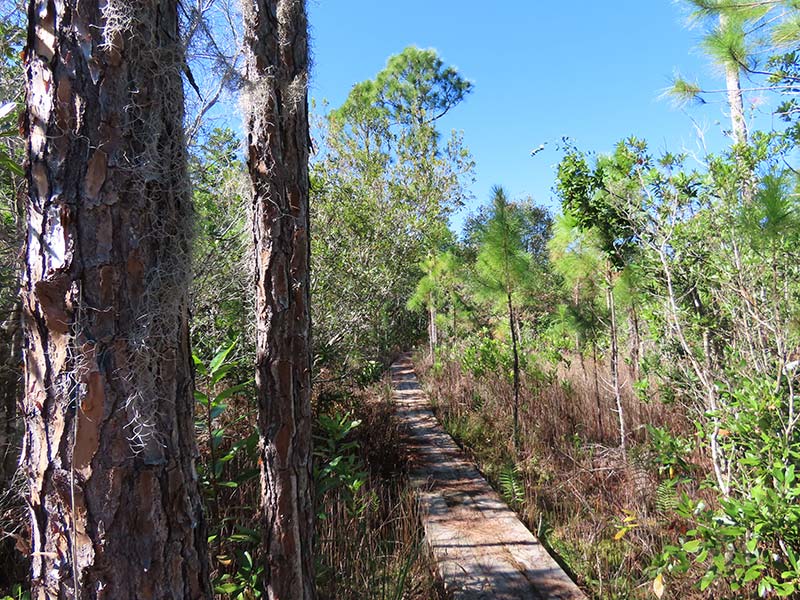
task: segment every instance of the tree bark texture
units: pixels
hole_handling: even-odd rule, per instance
[[[180,73],[183,60],[178,34],[177,3],[173,0],[33,0],[30,4],[26,55],[28,227],[22,297],[25,375],[23,459],[30,490],[33,599],[190,599],[210,597],[206,535],[194,462],[196,457],[187,304],[191,210],[182,125],[183,95]]]
[[[246,61],[246,92],[244,96],[248,167],[253,186],[253,231],[255,247],[256,322],[257,330],[256,379],[261,440],[262,520],[267,597],[280,600],[307,599],[315,597],[312,546],[313,524],[310,397],[311,371],[309,295],[309,184],[308,161],[310,145],[307,100],[308,46],[305,2],[298,0],[243,0]]]

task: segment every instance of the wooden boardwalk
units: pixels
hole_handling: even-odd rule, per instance
[[[538,540],[518,519],[439,425],[430,408],[426,394],[421,390],[408,355],[404,356],[392,365],[392,377],[397,413],[407,429],[407,442],[412,461],[411,480],[421,503],[425,533],[446,588],[456,600],[587,600],[585,596],[548,553]]]

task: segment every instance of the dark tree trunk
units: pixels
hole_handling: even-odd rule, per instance
[[[515,316],[513,308],[511,293],[507,292],[507,303],[512,340],[513,366],[513,391],[514,395],[513,404],[513,425],[514,447],[518,452],[520,449],[519,410],[519,399],[520,381],[517,334],[515,324]]]
[[[255,246],[255,265],[257,345],[256,374],[261,442],[262,518],[267,597],[280,600],[309,599],[315,597],[312,548],[313,518],[311,462],[309,266],[308,156],[310,144],[307,107],[308,40],[305,2],[298,0],[246,0],[243,4],[246,58],[246,120],[248,167],[253,186],[253,230]]]
[[[10,315],[0,326],[0,486],[4,489],[15,473],[19,457],[19,444],[21,439],[17,407],[20,391],[21,355],[20,304],[16,303]]]
[[[178,36],[177,2],[170,0],[62,1],[31,1],[26,56],[27,114],[28,237],[22,287],[22,315],[24,331],[24,460],[30,495],[33,599],[194,599],[210,597],[206,535],[194,462],[196,455],[186,295],[188,280],[191,209],[182,126],[183,96],[180,75],[183,58]]]

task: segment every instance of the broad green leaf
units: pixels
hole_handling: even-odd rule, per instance
[[[238,340],[234,340],[230,345],[223,349],[218,352],[213,358],[209,366],[209,372],[213,377],[214,375],[237,344]]]

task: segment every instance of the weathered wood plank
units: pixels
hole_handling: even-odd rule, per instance
[[[527,529],[494,491],[439,424],[430,409],[428,398],[419,386],[409,357],[405,354],[392,367],[392,380],[398,416],[407,428],[407,447],[412,459],[411,480],[421,504],[426,535],[445,586],[457,600],[586,600],[586,596],[566,574],[531,532]]]

